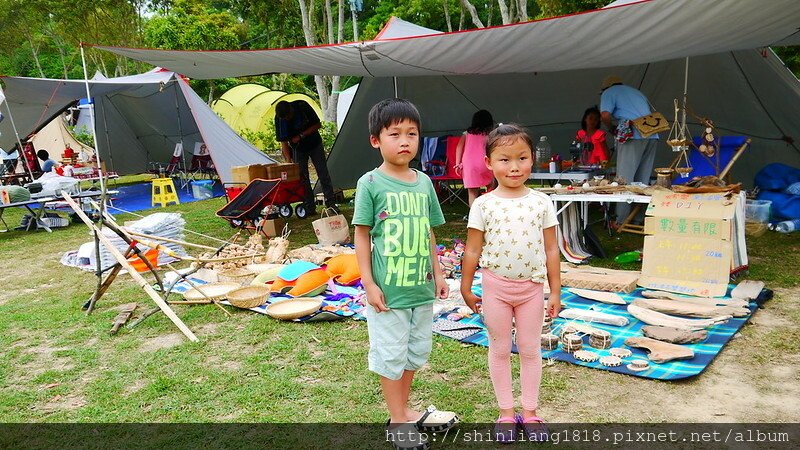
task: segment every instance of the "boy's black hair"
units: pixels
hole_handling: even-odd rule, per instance
[[[522,140],[530,149],[533,154],[534,148],[532,138],[522,126],[514,123],[510,123],[508,124],[501,124],[489,133],[486,144],[486,153],[487,157],[490,157],[492,152],[496,147],[501,146],[510,145],[519,140]]]
[[[597,106],[593,106],[591,107],[586,109],[583,115],[581,122],[581,127],[585,132],[586,130],[586,121],[587,117],[591,114],[597,114],[600,119],[602,116],[600,111],[598,107]]]
[[[488,134],[494,128],[494,121],[492,115],[488,110],[482,109],[473,114],[471,124],[467,131],[471,134]]]
[[[37,151],[37,157],[45,161],[49,159],[49,154],[46,150],[42,149],[41,149]]]
[[[421,121],[419,112],[414,104],[405,99],[395,98],[388,98],[374,105],[369,112],[368,121],[369,135],[378,137],[382,129],[387,128],[404,120],[408,120],[416,124],[419,131],[421,131]]]
[[[275,108],[275,113],[278,118],[282,119],[286,119],[289,117],[291,110],[291,105],[286,101],[280,101]]]

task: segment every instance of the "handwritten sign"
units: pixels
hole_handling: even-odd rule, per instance
[[[718,239],[683,237],[667,234],[658,234],[645,237],[644,241],[642,273],[638,283],[642,287],[698,296],[720,296],[725,294],[729,278],[733,251],[731,242]]]
[[[682,237],[695,237],[727,240],[731,240],[731,233],[732,229],[730,220],[724,219],[690,218],[679,217],[645,217],[644,232],[648,234],[666,235]]]
[[[669,191],[657,191],[652,196],[646,212],[648,216],[662,217],[687,218],[731,219],[735,211],[735,201],[720,193],[694,194],[677,193]]]

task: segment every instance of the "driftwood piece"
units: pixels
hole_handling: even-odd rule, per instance
[[[642,297],[653,299],[668,299],[690,303],[698,305],[713,306],[747,307],[749,303],[745,300],[725,297],[721,298],[713,297],[686,297],[666,292],[648,290],[641,293]]]
[[[123,305],[119,308],[120,312],[118,314],[114,319],[112,323],[112,327],[110,331],[112,335],[116,334],[121,327],[127,323],[130,318],[137,307],[137,303],[128,303]]]
[[[573,288],[569,288],[568,291],[583,298],[609,304],[625,305],[626,303],[622,297],[615,293],[583,289]]]
[[[741,299],[752,300],[758,297],[758,296],[765,286],[764,282],[751,280],[742,280],[731,292],[731,297]]]
[[[655,363],[663,363],[674,360],[683,359],[690,359],[694,357],[694,353],[692,349],[683,346],[660,341],[644,337],[633,337],[625,340],[624,345],[636,348],[645,348],[648,352],[648,358]]]
[[[143,313],[132,322],[127,325],[127,328],[132,329],[149,317],[154,314],[161,311],[161,308],[155,307],[148,310]]]
[[[627,308],[629,314],[646,324],[678,328],[689,330],[700,330],[726,321],[733,316],[728,315],[705,319],[692,319],[682,318],[665,314],[632,304],[629,304]]]
[[[597,311],[577,308],[569,308],[563,310],[559,313],[559,317],[570,320],[579,320],[587,322],[591,322],[600,323],[617,326],[626,326],[629,322],[626,317]]]
[[[645,337],[665,342],[676,344],[691,344],[703,341],[707,338],[708,334],[707,330],[701,330],[693,331],[676,328],[668,327],[647,325],[642,327],[642,331]]]
[[[178,328],[193,342],[200,341],[194,334],[174,312],[166,302],[157,294],[144,277],[135,270],[120,251],[114,246],[110,239],[101,232],[83,211],[80,207],[68,193],[62,193],[63,197],[76,213],[92,231],[96,232],[98,237],[106,246],[108,250],[122,267],[126,269],[134,280]]]
[[[750,310],[746,307],[724,306],[716,306],[700,305],[679,300],[657,299],[635,299],[632,304],[655,311],[667,314],[689,317],[700,318],[711,318],[726,315],[731,315],[734,317],[745,317],[750,314]]]
[[[567,263],[561,262],[561,286],[568,287],[586,289],[591,289],[601,291],[630,293],[636,288],[640,273],[639,271],[618,270],[592,267],[578,267]]]

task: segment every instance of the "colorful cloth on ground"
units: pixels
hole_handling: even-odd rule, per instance
[[[329,289],[319,296],[314,298],[322,298],[322,307],[319,311],[308,316],[294,320],[299,322],[328,320],[339,318],[351,318],[355,320],[365,320],[361,312],[363,305],[358,298],[363,291],[360,287],[334,285],[335,292]],[[268,305],[276,301],[290,300],[294,297],[273,293],[266,304],[249,309],[260,314],[266,314],[266,309]],[[182,294],[193,287],[188,281],[180,281],[173,286],[171,293]],[[195,286],[206,284],[206,281],[190,277],[189,279]],[[219,303],[230,305],[226,300]],[[158,291],[158,285],[152,286]],[[331,315],[338,316],[335,318],[331,317]]]
[[[487,268],[499,275],[513,279],[530,279],[536,282],[545,282],[547,273],[545,265],[546,259],[543,238],[543,229],[558,225],[554,204],[546,194],[529,189],[527,194],[518,198],[502,198],[491,192],[478,198],[474,203],[469,213],[468,228],[473,228],[484,232],[484,244],[479,262],[480,266]]]
[[[415,170],[417,180],[409,183],[388,176],[376,169],[365,174],[358,180],[352,224],[371,227],[370,233],[373,245],[372,256],[372,272],[375,282],[381,289],[390,308],[403,309],[411,308],[434,302],[434,289],[430,235],[431,227],[443,224],[444,218],[431,181],[424,173]]]
[[[628,337],[642,337],[641,329],[645,324],[628,314],[625,305],[608,305],[584,299],[564,290],[561,296],[562,304],[571,307],[587,309],[592,306],[597,311],[628,317],[630,324],[624,327],[578,321],[574,323],[585,324],[612,333],[611,348],[618,347],[630,349],[633,355],[623,359],[623,364],[617,367],[606,367],[597,362],[585,362],[577,360],[570,354],[558,349],[551,351],[542,350],[542,357],[588,367],[647,378],[665,380],[676,380],[696,376],[703,372],[732,337],[749,319],[757,308],[755,302],[750,305],[751,315],[740,318],[733,318],[723,324],[716,325],[708,329],[708,338],[701,343],[686,345],[695,352],[694,358],[687,360],[676,360],[661,364],[650,362],[650,369],[639,372],[628,370],[626,365],[635,359],[647,359],[647,350],[627,347],[623,343]],[[488,347],[488,336],[485,329],[460,340],[460,342]],[[479,314],[475,314],[460,321],[463,327],[476,326],[484,327]],[[574,321],[557,318],[552,322],[553,333],[557,335],[565,324]],[[602,357],[610,354],[608,349],[602,350],[593,348],[588,345],[588,337],[584,337],[583,349],[595,352]],[[640,296],[641,288],[630,294],[621,294],[628,304]],[[445,317],[445,312],[437,321]],[[511,350],[517,352],[516,345]]]

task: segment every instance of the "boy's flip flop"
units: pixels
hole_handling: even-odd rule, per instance
[[[390,428],[390,421],[386,422],[386,440],[391,443],[396,450],[428,450],[430,445],[426,437],[422,435],[420,430],[418,430],[414,422],[403,423],[393,428]]]
[[[425,411],[420,418],[416,421],[417,429],[422,432],[432,433],[437,432],[441,432],[449,429],[455,425],[460,421],[458,417],[454,412],[438,410],[435,406],[431,405]]]

